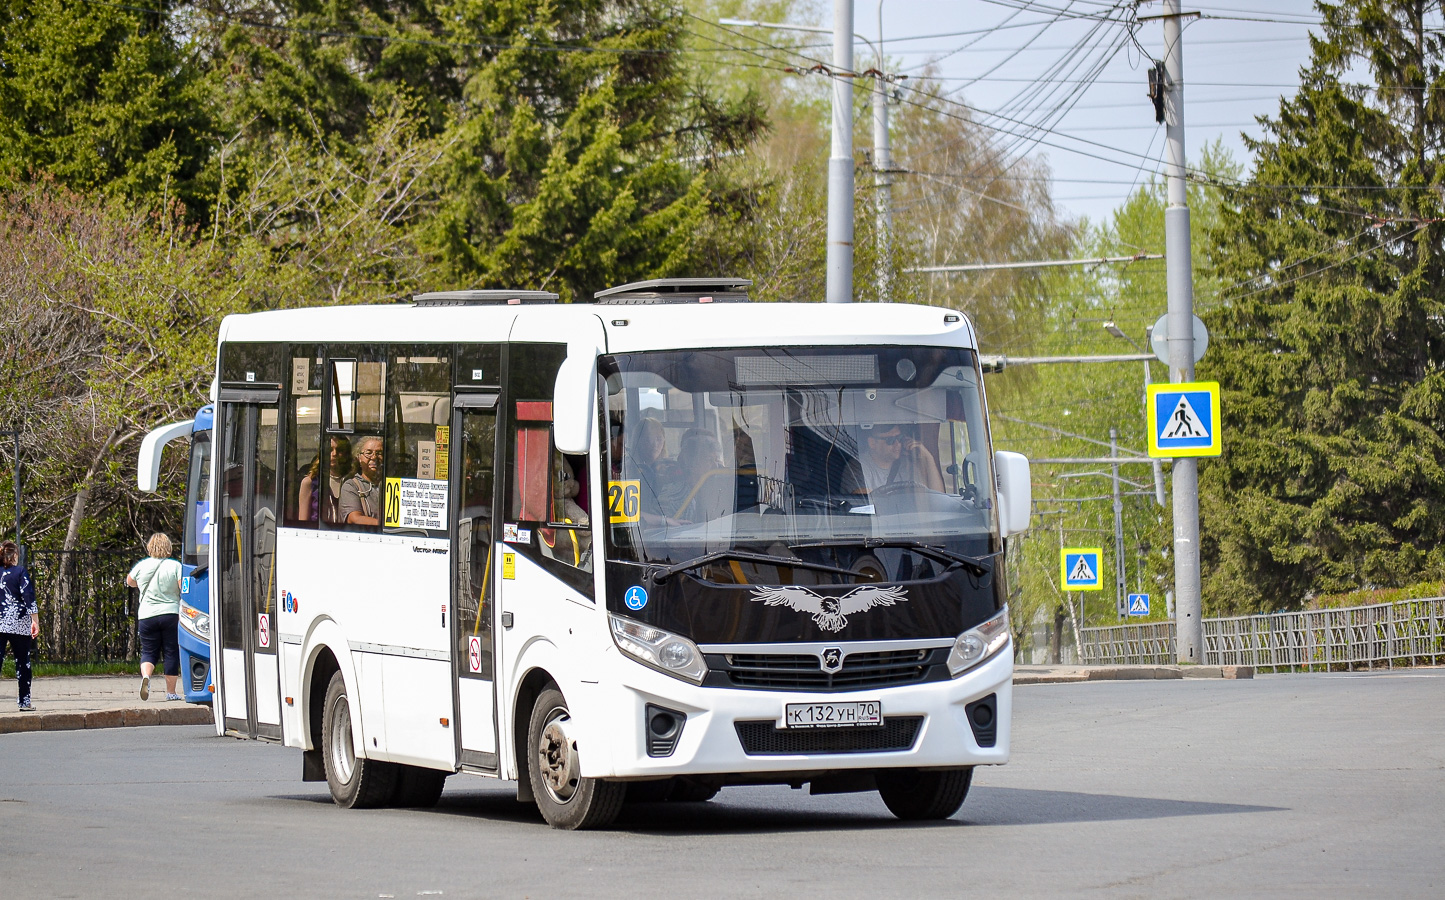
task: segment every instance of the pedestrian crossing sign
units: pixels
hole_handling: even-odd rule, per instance
[[[1220,456],[1222,447],[1220,428],[1220,395],[1218,382],[1189,383],[1149,385],[1147,403],[1149,456],[1158,458]]]
[[[1065,591],[1079,591],[1102,590],[1101,573],[1102,548],[1062,548],[1061,553],[1061,582]]]
[[[1127,614],[1132,617],[1135,616],[1149,616],[1149,610],[1150,596],[1147,594],[1129,594],[1127,598]]]

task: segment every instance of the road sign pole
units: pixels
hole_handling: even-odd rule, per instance
[[[1112,466],[1112,498],[1115,545],[1115,568],[1117,613],[1121,619],[1126,616],[1126,596],[1127,590],[1123,538],[1122,512],[1123,506],[1121,497],[1119,464],[1115,462]],[[1117,436],[1117,429],[1110,427],[1110,436],[1111,458],[1118,459]]]
[[[1187,199],[1183,104],[1181,0],[1164,0],[1163,25],[1167,87],[1166,102],[1166,162],[1168,206],[1165,213],[1168,313],[1168,339],[1171,382],[1177,383],[1194,381],[1192,268],[1189,213]],[[1174,527],[1176,638],[1177,658],[1180,663],[1203,663],[1202,603],[1200,577],[1197,460],[1183,457],[1173,463],[1173,521]]]
[[[832,99],[832,135],[828,174],[828,201],[825,300],[830,303],[847,303],[853,301],[854,223],[853,96],[853,0],[834,0]]]

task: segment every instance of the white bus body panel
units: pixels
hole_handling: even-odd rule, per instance
[[[598,635],[605,635],[605,614],[595,603],[504,543],[497,570],[500,611],[512,614],[512,628],[501,628],[497,651],[498,671],[505,674],[501,723],[513,722],[515,699],[526,674],[535,669],[546,670],[559,685],[581,685],[599,679],[596,654],[587,651],[596,645]],[[502,778],[518,776],[511,768],[512,733],[504,724],[501,739],[504,760]],[[588,716],[582,705],[570,702],[571,694],[564,688],[573,720],[584,726]],[[510,556],[515,577],[507,580],[503,575]]]
[[[348,693],[362,720],[356,744],[367,757],[452,769],[456,746],[449,722],[452,717],[448,540],[398,535],[282,528],[278,530],[278,590],[289,599],[290,610],[283,603],[278,630],[285,640],[304,634],[306,667],[289,668],[282,693],[303,706],[310,701],[302,677],[313,667],[320,636],[311,634],[313,624],[325,619],[331,626],[325,643],[344,668],[355,667],[358,684],[347,678]],[[286,734],[286,744],[305,747],[310,738],[303,734]],[[298,725],[309,720],[304,712],[294,719]]]

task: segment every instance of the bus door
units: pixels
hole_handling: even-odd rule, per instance
[[[497,393],[458,393],[453,405],[452,498],[454,513],[451,517],[454,670],[456,682],[458,758],[463,766],[494,772],[498,769],[497,710],[495,687],[495,608],[494,509],[500,508],[495,475],[497,440]]]
[[[213,474],[217,479],[217,508],[213,516],[218,540],[214,553],[216,600],[213,611],[219,613],[221,706],[226,731],[240,736],[280,741],[281,730],[276,623],[277,608],[275,558],[277,514],[278,390],[222,390],[218,421],[221,441],[213,460]]]

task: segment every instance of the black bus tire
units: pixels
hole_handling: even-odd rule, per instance
[[[567,830],[600,828],[610,824],[621,811],[627,792],[626,783],[581,777],[576,739],[567,728],[570,718],[564,695],[555,688],[547,688],[537,697],[529,722],[527,744],[524,749],[528,774],[536,804],[544,818],[552,827]]]
[[[961,808],[970,787],[973,768],[942,770],[897,769],[879,771],[876,776],[879,794],[888,808],[898,819],[916,821],[947,819]]]
[[[391,799],[395,787],[396,771],[393,764],[356,757],[352,736],[351,706],[342,674],[338,671],[333,674],[325,696],[323,708],[322,751],[327,782],[334,802],[344,808],[372,808],[384,805]]]

